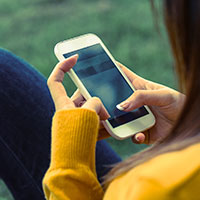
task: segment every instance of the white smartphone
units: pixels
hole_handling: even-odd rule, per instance
[[[134,88],[131,83],[121,69],[117,65],[113,57],[100,39],[94,34],[86,34],[71,39],[60,42],[56,45],[54,51],[57,58],[61,61],[73,55],[78,54],[79,56],[78,60],[75,66],[68,73],[72,80],[79,89],[84,98],[88,99],[95,96],[100,98],[111,117],[107,120],[103,121],[103,123],[106,129],[110,134],[112,136],[117,139],[124,139],[132,136],[137,133],[145,130],[151,127],[155,124],[155,119],[151,111],[147,106],[143,106],[135,110],[128,112],[121,111],[116,108],[116,105],[120,103],[126,99],[134,92]]]

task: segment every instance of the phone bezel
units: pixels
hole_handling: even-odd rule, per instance
[[[121,69],[122,68],[118,67],[116,63],[114,58],[105,46],[99,37],[94,34],[90,33],[88,34],[82,35],[74,38],[57,43],[54,49],[54,52],[59,61],[65,60],[64,54],[71,52],[90,46],[100,43],[100,44],[105,51],[108,55],[119,71],[125,79],[133,91],[135,91],[135,89],[127,77]],[[114,128],[112,126],[109,122],[108,120],[103,121],[103,123],[107,131],[115,138],[120,140],[123,139],[130,137],[139,132],[147,130],[155,124],[155,118],[150,110],[147,106],[144,106],[150,114],[145,115],[125,124],[118,126]],[[84,97],[86,99],[92,98],[91,97],[91,96],[76,74],[72,68],[68,73],[70,77],[78,88],[79,88],[81,93]]]

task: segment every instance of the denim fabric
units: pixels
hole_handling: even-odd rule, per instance
[[[47,87],[45,78],[30,65],[20,58],[5,50],[0,49],[0,178],[2,178],[12,193],[15,199],[20,200],[34,199],[43,200],[44,196],[41,185],[43,176],[49,165],[50,159],[50,147],[51,125],[51,120],[54,113],[54,105]],[[106,166],[112,164],[119,162],[121,159],[111,148],[106,141],[100,141],[97,143],[96,154],[96,164],[97,174],[99,179],[108,172],[109,168]]]

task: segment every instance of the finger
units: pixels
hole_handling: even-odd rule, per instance
[[[145,87],[148,81],[145,79],[139,76],[126,67],[122,64],[116,61],[117,65],[120,67],[127,77],[134,87],[136,89],[145,89]]]
[[[148,130],[146,131],[145,131],[141,133],[141,132],[136,134],[131,138],[133,143],[140,144],[150,144],[150,131]]]
[[[142,78],[140,77],[133,72],[122,64],[120,62],[116,61],[117,64],[123,71],[131,82],[135,79],[138,78]]]
[[[98,114],[100,118],[100,120],[105,120],[109,118],[110,116],[109,114],[102,103],[100,99],[96,97],[94,97],[90,98],[88,101],[87,99],[86,103],[81,107],[84,108],[90,109],[96,111],[97,115]]]
[[[117,105],[117,107],[119,110],[130,111],[134,109],[138,108],[145,105],[152,106],[158,106],[160,107],[165,106],[172,102],[173,101],[173,97],[174,96],[170,95],[169,91],[168,91],[164,89],[159,89],[161,90],[136,90],[128,99],[121,103]]]
[[[71,97],[71,99],[77,107],[80,107],[82,103],[83,104],[86,100],[85,99],[80,92],[80,91],[78,88],[73,94]]]
[[[47,83],[56,108],[56,110],[63,106],[64,104],[68,103],[69,105],[69,107],[74,107],[74,105],[73,103],[67,95],[67,94],[63,85],[62,82],[64,78],[65,73],[71,69],[76,63],[78,56],[79,55],[75,55],[57,64],[56,66],[49,77]]]
[[[110,135],[105,128],[102,123],[101,121],[99,129],[98,140],[107,139],[105,138],[112,137]]]
[[[145,139],[145,137],[144,133],[138,133],[136,134],[131,138],[133,143],[140,144],[144,143]]]

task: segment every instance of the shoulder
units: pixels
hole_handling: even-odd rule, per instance
[[[181,183],[186,179],[188,178],[199,169],[200,165],[200,145],[199,143],[190,146],[184,149],[167,153],[160,155],[141,165],[130,171],[130,175],[135,175],[137,174],[144,177],[156,180],[166,186],[174,185],[179,183],[180,182]]]
[[[120,177],[113,181],[110,186],[121,187],[125,196],[127,195],[135,199],[173,199],[176,195],[176,199],[196,199],[200,192],[197,188],[200,182],[200,143],[192,145],[184,149],[177,151],[166,153],[158,156],[142,164],[131,170],[124,175]]]

